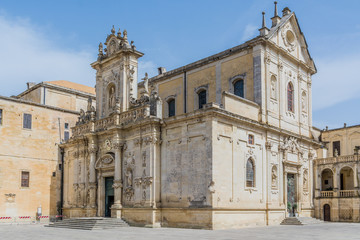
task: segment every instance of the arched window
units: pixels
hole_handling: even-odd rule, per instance
[[[169,117],[175,116],[175,99],[172,99],[168,100],[168,117]]]
[[[234,88],[234,95],[238,96],[243,98],[244,96],[244,80],[241,79],[237,81],[233,84],[235,86],[233,86]]]
[[[206,90],[200,90],[202,91],[198,92],[198,97],[199,109],[203,108],[203,105],[207,103],[206,94]]]
[[[246,168],[246,187],[253,187],[255,186],[255,182],[254,180],[255,176],[255,172],[254,163],[252,159],[250,157],[247,161]]]
[[[287,97],[288,111],[294,112],[294,89],[292,84],[291,81],[288,85],[287,90]]]

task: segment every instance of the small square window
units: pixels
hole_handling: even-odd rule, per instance
[[[32,127],[32,116],[33,115],[29,114],[24,113],[23,116],[23,128],[26,129],[31,129]]]
[[[254,135],[249,134],[248,137],[248,144],[254,145]]]
[[[22,171],[21,174],[21,187],[29,187],[29,179],[30,175],[28,171]]]
[[[3,121],[3,111],[4,110],[0,109],[0,125],[2,125]]]
[[[328,184],[328,180],[326,180],[323,182],[327,185]]]
[[[52,177],[56,177],[56,172],[52,172]]]
[[[64,126],[65,129],[69,129],[69,123],[65,123]]]

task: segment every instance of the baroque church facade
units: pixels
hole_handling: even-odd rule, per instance
[[[318,132],[312,127],[311,90],[311,76],[316,73],[316,68],[308,50],[306,41],[295,14],[286,7],[278,17],[276,4],[275,13],[271,20],[271,28],[266,27],[264,13],[262,27],[258,36],[238,46],[170,71],[159,67],[159,75],[151,78],[145,77],[138,83],[138,59],[144,55],[127,39],[127,32],[116,32],[113,27],[103,46],[100,42],[98,60],[90,65],[96,70],[96,108],[91,105],[81,114],[69,140],[60,146],[64,149],[63,215],[68,218],[85,217],[110,217],[121,218],[134,225],[218,229],[277,224],[289,215],[310,216],[314,215],[313,190],[313,172],[312,165],[319,147]]]

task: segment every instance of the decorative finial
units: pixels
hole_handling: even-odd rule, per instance
[[[120,39],[121,35],[121,32],[120,27],[117,33],[117,35]]]
[[[282,12],[283,14],[283,16],[285,16],[291,13],[291,10],[287,7],[285,7]]]
[[[275,8],[274,13],[274,17],[277,17],[278,15],[277,5],[277,1],[274,2]]]
[[[98,52],[99,50],[99,55],[102,55],[103,53],[103,45],[100,41]]]
[[[280,22],[281,18],[278,16],[277,1],[274,2],[275,7],[274,12],[274,17],[271,18],[272,22],[272,27],[278,26],[276,25]]]
[[[114,36],[115,32],[114,24],[111,30],[111,32]]]
[[[265,16],[265,12],[262,12],[262,28],[266,28]]]

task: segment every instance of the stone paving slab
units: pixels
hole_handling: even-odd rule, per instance
[[[71,240],[84,239],[89,240],[96,239],[113,240],[111,239],[132,240],[140,239],[159,240],[165,240],[180,239],[189,240],[193,239],[200,240],[204,239],[215,240],[223,239],[226,240],[234,239],[285,240],[294,240],[298,239],[305,240],[316,240],[321,239],[332,240],[345,240],[360,239],[360,223],[323,223],[323,224],[296,226],[274,226],[251,228],[246,228],[235,230],[203,230],[187,229],[165,228],[143,228],[127,227],[118,229],[104,230],[81,230],[48,228],[41,224],[14,225],[0,224],[0,239],[23,240],[33,239],[58,240],[62,239]]]

